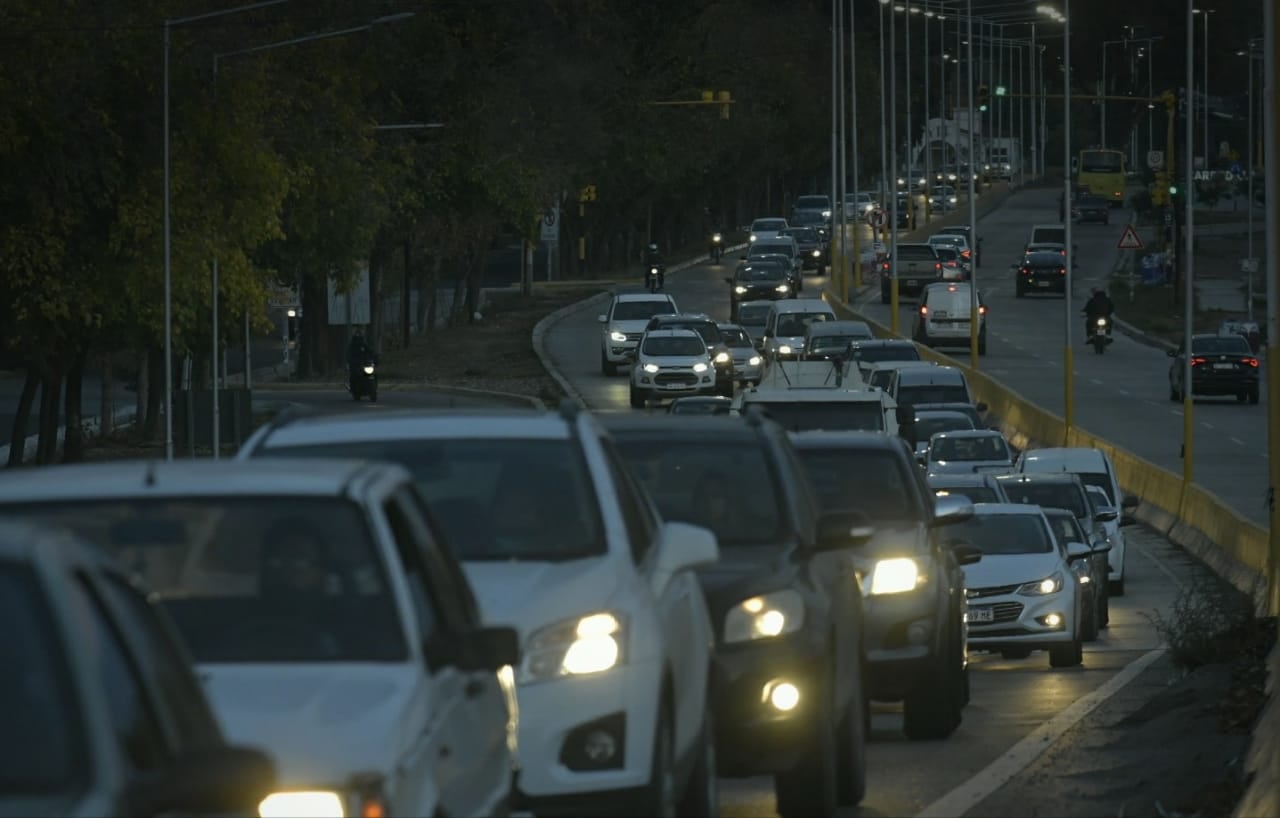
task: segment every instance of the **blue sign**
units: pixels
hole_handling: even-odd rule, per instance
[[[1244,174],[1244,169],[1242,164],[1238,161],[1233,163],[1230,169],[1231,173],[1238,176]]]

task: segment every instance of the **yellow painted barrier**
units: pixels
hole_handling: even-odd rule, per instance
[[[1181,476],[1162,468],[1117,445],[1074,427],[1069,435],[1063,418],[1035,405],[1011,389],[965,363],[917,343],[921,358],[963,370],[976,401],[985,403],[1011,444],[1019,449],[1062,446],[1095,448],[1107,452],[1115,467],[1118,480],[1125,492],[1142,500],[1139,517],[1209,564],[1216,572],[1244,592],[1265,602],[1264,583],[1268,562],[1268,531],[1235,513],[1215,495],[1196,484],[1185,488]],[[896,338],[889,328],[859,313],[827,291],[823,296],[840,318],[865,321],[879,338]]]

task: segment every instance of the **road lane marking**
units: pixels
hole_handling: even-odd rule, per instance
[[[1163,646],[1146,653],[1123,668],[1093,692],[1081,697],[1051,719],[1026,736],[999,758],[965,782],[944,795],[918,813],[917,818],[963,818],[967,813],[1029,766],[1069,730],[1105,701],[1114,695],[1163,655],[1167,649]]]
[[[1121,389],[1117,389],[1118,393],[1125,396],[1129,396],[1130,394],[1127,390]]]
[[[1230,437],[1229,439],[1236,444],[1242,446],[1246,444],[1241,440],[1235,437]]]
[[[1201,425],[1206,429],[1210,430],[1214,429],[1214,426],[1206,422],[1201,421]]]
[[[1089,378],[1090,382],[1096,385],[1103,385],[1102,381],[1096,378]]]

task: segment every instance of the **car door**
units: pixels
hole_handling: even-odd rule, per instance
[[[482,815],[509,792],[511,780],[507,704],[496,673],[489,671],[465,672],[451,665],[433,668],[428,683],[432,689],[430,721],[437,736],[434,757],[429,752],[413,759],[413,765],[424,764],[433,767],[441,808],[450,815]],[[480,624],[467,580],[451,556],[443,551],[432,529],[426,505],[406,483],[381,504],[417,608],[426,608],[418,614],[420,624],[434,632],[426,634],[424,644],[437,640],[451,642]]]

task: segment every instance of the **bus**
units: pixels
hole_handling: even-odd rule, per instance
[[[1106,149],[1087,149],[1080,152],[1078,161],[1077,184],[1082,188],[1087,187],[1091,195],[1106,197],[1114,207],[1123,205],[1126,180],[1125,156],[1122,151]]]

